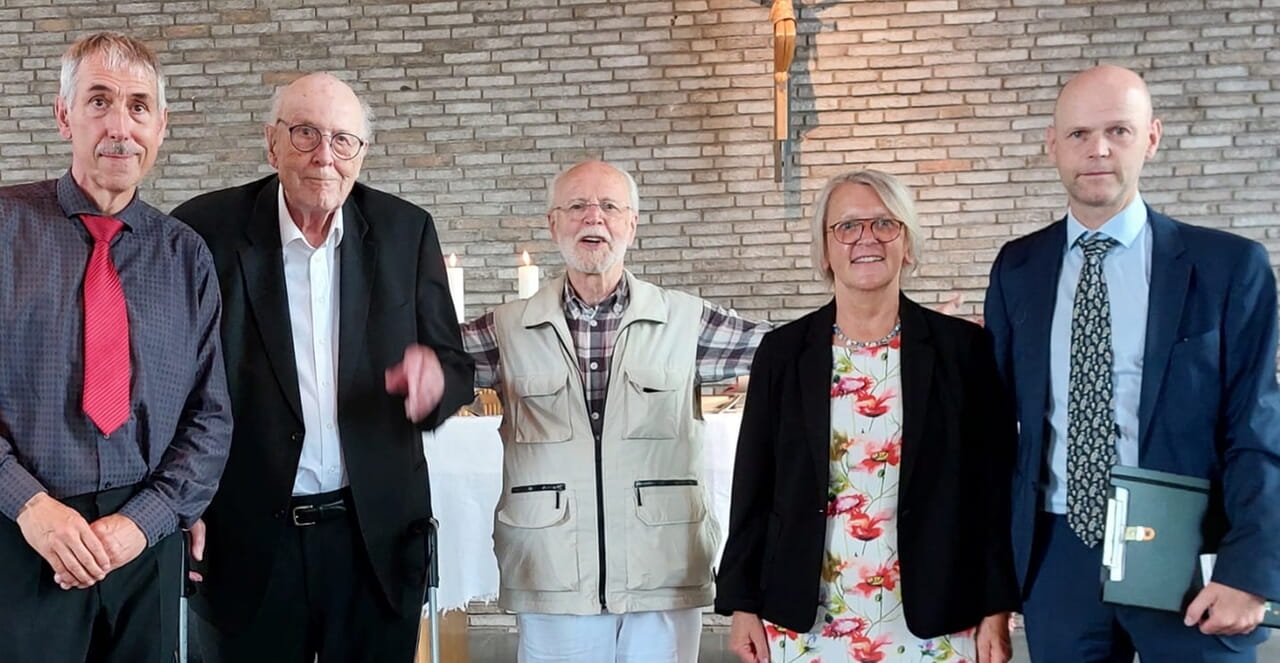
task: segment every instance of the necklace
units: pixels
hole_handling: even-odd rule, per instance
[[[842,331],[838,324],[833,324],[833,331],[836,338],[846,346],[856,350],[883,346],[889,344],[900,332],[901,323],[899,319],[889,333],[882,338],[872,341],[856,341],[847,337]]]

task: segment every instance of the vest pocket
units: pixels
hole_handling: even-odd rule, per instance
[[[567,441],[573,436],[569,413],[568,377],[567,370],[556,373],[516,376],[512,382],[517,400],[515,411],[515,440],[519,443],[542,443]]]
[[[511,589],[541,591],[570,591],[579,588],[579,570],[577,558],[577,540],[571,513],[574,509],[573,494],[561,483],[513,486],[496,515],[494,531],[494,546],[500,570],[501,587]]]
[[[680,373],[659,368],[644,368],[632,367],[625,370],[626,386],[624,409],[627,438],[640,439],[674,439],[677,434],[677,415],[682,411],[680,400],[683,382]]]
[[[627,542],[627,588],[639,590],[706,585],[712,578],[711,566],[718,543],[714,520],[708,517],[704,494],[696,479],[636,480],[632,498],[636,518],[629,524]]]

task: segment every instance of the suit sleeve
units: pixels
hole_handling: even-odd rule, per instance
[[[989,283],[984,300],[984,326],[990,332],[993,343],[994,356],[998,373],[1002,379],[1007,393],[1012,396],[1014,388],[1010,355],[1011,331],[1007,312],[1005,305],[1001,273],[1005,252],[1003,248],[994,262],[990,272]]]
[[[762,605],[761,581],[769,518],[772,511],[775,421],[774,414],[781,405],[772,370],[770,334],[765,336],[753,360],[750,374],[751,378],[737,444],[733,477],[728,533],[716,580],[715,611],[728,616],[737,611],[758,613]]]
[[[426,214],[424,229],[419,243],[416,295],[417,329],[418,342],[431,348],[437,354],[444,376],[444,391],[437,408],[417,424],[424,430],[432,430],[441,424],[462,406],[474,399],[474,361],[464,349],[447,281],[444,262],[435,227],[430,214]]]
[[[1280,599],[1280,399],[1276,379],[1277,323],[1276,283],[1263,247],[1251,242],[1250,253],[1241,259],[1227,297],[1223,340],[1224,382],[1221,421],[1226,436],[1222,454],[1224,505],[1230,526],[1220,544],[1213,580],[1269,599]]]
[[[976,393],[983,394],[987,407],[971,412],[968,427],[973,449],[977,447],[985,460],[981,465],[986,474],[977,485],[981,487],[987,531],[982,605],[984,615],[1016,610],[1020,605],[1012,551],[1011,527],[1012,513],[1011,493],[1012,475],[1016,456],[1017,428],[1012,401],[999,376],[990,334],[984,330],[977,334],[970,355],[975,362],[972,369]]]

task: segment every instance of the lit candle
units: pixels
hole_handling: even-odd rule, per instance
[[[464,322],[464,271],[462,267],[458,265],[458,260],[456,254],[451,254],[446,268],[448,284],[451,297],[455,311],[456,318],[459,323]]]
[[[517,270],[518,280],[518,297],[522,299],[531,297],[539,288],[540,275],[539,268],[535,265],[531,264],[531,260],[527,251],[524,251],[522,257],[523,261],[523,265],[518,266]]]

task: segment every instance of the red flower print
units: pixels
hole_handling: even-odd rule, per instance
[[[868,501],[867,496],[861,493],[847,493],[835,497],[828,505],[828,515],[833,515],[851,513],[860,511],[864,508]]]
[[[896,466],[901,462],[901,438],[894,438],[878,444],[873,442],[866,444],[866,457],[861,461],[860,466],[869,472],[875,472],[885,464]]]
[[[796,640],[799,634],[786,628],[778,627],[772,623],[766,622],[765,627],[766,636],[769,641],[777,641],[786,638],[792,640]]]
[[[890,641],[887,636],[883,636],[877,637],[874,641],[863,636],[852,640],[849,646],[849,653],[854,659],[860,663],[875,663],[884,659],[885,653],[879,650]]]
[[[857,413],[863,416],[874,418],[884,414],[889,411],[888,401],[895,397],[893,390],[885,390],[887,391],[878,397],[866,392],[860,392],[856,394],[855,407]]]
[[[855,586],[863,595],[869,597],[876,592],[883,589],[892,590],[896,587],[898,576],[893,564],[886,564],[879,567],[867,567],[860,570],[861,581]]]
[[[850,513],[850,520],[846,527],[850,536],[862,541],[871,541],[882,535],[883,531],[879,524],[887,520],[889,515],[884,513],[873,516],[859,512]]]
[[[858,638],[865,637],[864,632],[868,625],[868,620],[862,617],[855,616],[841,619],[837,619],[825,625],[822,632],[822,637],[833,638]]]
[[[869,377],[860,375],[856,376],[844,376],[834,383],[832,387],[831,398],[854,395],[862,396],[873,385],[872,381]]]

